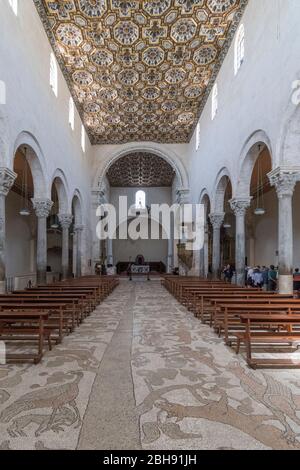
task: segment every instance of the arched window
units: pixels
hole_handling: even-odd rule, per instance
[[[4,81],[0,80],[0,105],[5,105],[6,103],[6,86]]]
[[[145,209],[146,207],[146,196],[145,192],[141,190],[136,192],[135,203],[136,209]]]
[[[50,56],[50,85],[56,97],[57,97],[58,91],[58,74],[57,65],[55,57],[53,53],[51,53]]]
[[[81,146],[84,153],[86,149],[85,131],[85,129],[83,125],[82,124],[81,131]]]
[[[72,98],[72,96],[69,101],[69,123],[71,127],[72,130],[74,130],[75,118],[75,113],[74,102]]]
[[[218,87],[216,82],[212,90],[212,119],[213,121],[217,113],[218,107]]]
[[[9,0],[9,3],[13,11],[16,16],[18,15],[18,0]]]
[[[199,121],[196,128],[196,150],[198,150],[200,145],[200,134],[201,130],[200,123]]]
[[[235,43],[235,49],[234,53],[235,53],[234,63],[234,67],[235,75],[237,74],[243,62],[245,53],[244,40],[245,42],[245,33],[244,26],[242,23],[239,28],[236,36]]]

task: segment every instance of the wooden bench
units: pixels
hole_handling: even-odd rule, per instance
[[[50,350],[52,345],[50,341],[51,329],[45,329],[45,323],[49,318],[49,313],[41,310],[37,311],[24,311],[21,310],[17,311],[0,311],[0,340],[10,340],[21,339],[24,341],[33,340],[37,340],[37,353],[21,353],[7,354],[6,360],[17,362],[25,362],[33,360],[35,364],[39,363],[43,355],[44,345],[44,340],[47,339]]]
[[[290,368],[300,368],[300,360],[289,359],[261,358],[252,358],[253,326],[262,326],[266,324],[271,325],[277,329],[280,327],[284,326],[290,331],[276,333],[276,345],[278,344],[278,340],[290,342],[295,342],[300,343],[299,330],[295,332],[292,328],[296,325],[300,327],[300,314],[267,314],[269,315],[261,314],[243,314],[239,317],[241,322],[245,328],[243,339],[245,343],[247,356],[247,362],[250,367],[255,369],[258,368],[283,368],[287,367]],[[268,341],[268,337],[266,337],[265,341]]]

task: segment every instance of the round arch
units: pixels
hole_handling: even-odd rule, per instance
[[[76,189],[73,194],[71,203],[73,207],[74,211],[74,219],[75,225],[80,225],[83,223],[82,214],[82,210],[83,206],[82,201],[82,197],[80,191],[77,189]]]
[[[257,159],[261,152],[261,150],[259,146],[267,148],[270,154],[273,168],[273,158],[271,142],[269,138],[266,133],[262,130],[258,130],[251,135],[247,140],[242,149],[240,159],[241,163],[236,193],[236,195],[233,188],[233,198],[244,198],[250,197],[250,189],[251,179],[254,167]]]
[[[13,166],[12,166],[8,163],[9,161],[9,131],[8,120],[4,113],[2,113],[1,109],[1,105],[0,107],[0,158],[1,166],[6,167],[4,166],[9,166],[12,170]]]
[[[211,199],[209,193],[205,187],[201,192],[199,198],[199,204],[203,204],[204,206],[205,219],[208,215],[208,210],[211,204]]]
[[[14,159],[18,149],[21,148],[27,147],[27,161],[31,171],[33,180],[34,188],[34,198],[51,198],[51,194],[50,189],[46,183],[47,177],[46,167],[45,160],[43,153],[37,141],[33,135],[28,132],[22,131],[18,136],[15,142],[12,155],[11,156],[10,167],[13,168]]]
[[[298,87],[294,90],[289,102],[283,121],[279,137],[278,148],[278,153],[276,157],[277,166],[282,165],[295,165],[299,167],[299,159],[300,137],[299,129],[300,127],[300,105],[298,97],[300,93]]]
[[[51,185],[50,192],[53,185],[54,184],[58,195],[59,205],[59,210],[60,214],[65,214],[69,213],[70,207],[68,196],[69,192],[68,185],[65,175],[63,171],[59,169],[57,169],[54,173],[51,180]]]
[[[227,186],[230,181],[232,186],[232,179],[230,173],[226,167],[223,167],[219,172],[217,176],[215,181],[213,193],[212,202],[211,212],[222,213],[224,212],[224,201],[225,193]]]
[[[162,158],[170,164],[174,169],[179,182],[181,187],[185,188],[189,188],[189,180],[187,172],[184,166],[175,152],[168,150],[168,152],[158,146],[149,145],[145,144],[146,145],[132,145],[124,146],[121,150],[117,150],[107,157],[105,165],[97,173],[95,177],[94,184],[94,188],[101,188],[106,174],[111,165],[121,158],[131,153],[146,152],[151,153],[158,156]]]

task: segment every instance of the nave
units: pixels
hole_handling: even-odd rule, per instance
[[[204,325],[174,299],[158,281],[144,282],[137,280],[131,283],[124,280],[78,328],[60,344],[45,354],[41,362],[34,367],[30,364],[1,366],[0,375],[0,449],[144,449],[300,449],[300,394],[297,370],[275,370],[253,371],[248,368],[243,355],[236,356],[233,350],[227,348],[208,326]]]

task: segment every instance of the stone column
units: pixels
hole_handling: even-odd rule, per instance
[[[241,286],[245,286],[245,221],[246,210],[250,207],[251,199],[250,197],[246,198],[241,198],[231,199],[230,204],[231,208],[235,215],[236,219],[236,232],[235,255],[236,283]]]
[[[293,294],[293,229],[292,206],[292,199],[297,179],[299,178],[299,172],[292,169],[284,168],[277,168],[268,174],[269,179],[272,186],[275,186],[278,198],[278,237],[279,269],[279,284],[278,282],[279,293],[284,294]]]
[[[72,214],[59,214],[59,221],[62,228],[62,279],[64,280],[68,278],[69,276],[69,229],[72,223],[73,218]]]
[[[76,243],[76,277],[81,277],[82,273],[82,233],[84,229],[84,225],[77,225],[76,227],[75,225]]]
[[[213,228],[213,241],[212,266],[212,270],[213,278],[216,278],[215,279],[219,277],[220,269],[220,261],[221,263],[220,254],[220,230],[223,223],[225,214],[223,213],[211,213],[209,217]]]
[[[114,264],[113,255],[113,240],[108,238],[107,241],[107,265],[112,265]]]
[[[6,197],[11,188],[12,187],[17,176],[17,174],[7,168],[0,168],[0,294],[5,293],[6,289],[6,254],[5,250],[6,236],[6,216],[5,205]]]
[[[38,221],[37,222],[37,264],[36,262],[37,270],[37,284],[45,284],[47,281],[46,270],[47,272],[47,217],[49,216],[51,208],[53,204],[52,200],[46,199],[32,199],[33,206],[35,210]]]
[[[200,274],[203,278],[207,278],[208,276],[208,229],[207,222],[204,228],[204,243],[200,253],[200,267],[201,269]]]

